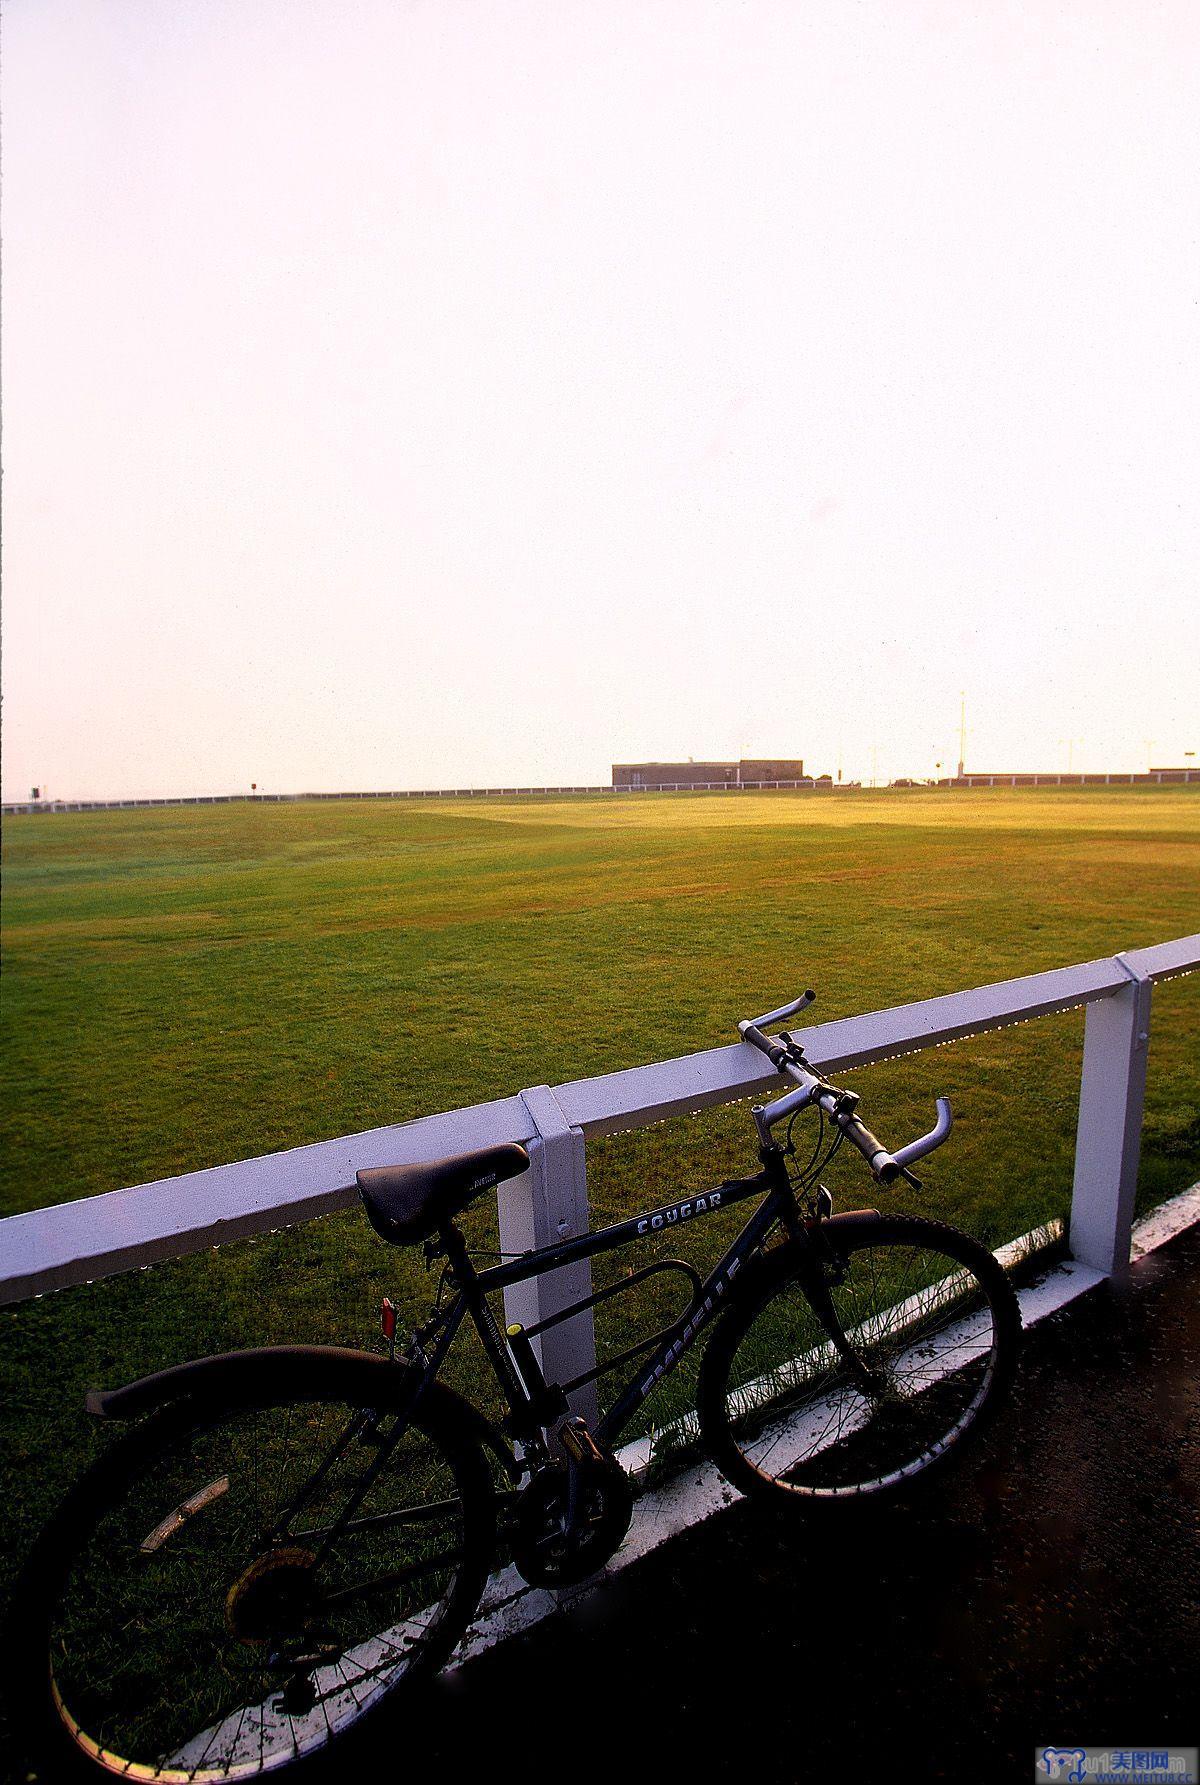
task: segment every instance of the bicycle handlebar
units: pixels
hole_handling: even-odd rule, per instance
[[[744,1039],[765,1053],[775,1067],[781,1072],[791,1056],[787,1047],[783,1042],[772,1039],[763,1033],[765,1027],[788,1018],[815,1001],[816,992],[809,988],[797,999],[777,1009],[755,1018],[741,1021],[737,1026]]]
[[[808,989],[797,999],[776,1010],[738,1024],[738,1029],[744,1033],[747,1028],[754,1028],[760,1030],[765,1026],[781,1021],[795,1014],[815,1001],[816,994],[814,990]]]
[[[899,1162],[865,1126],[855,1115],[841,1116],[835,1114],[833,1119],[866,1160],[874,1176],[884,1184],[891,1184],[901,1175],[903,1168]]]
[[[783,1042],[775,1040],[763,1033],[757,1025],[746,1021],[738,1025],[744,1040],[748,1041],[764,1053],[777,1070],[783,1071],[790,1058],[788,1048]]]
[[[935,1101],[937,1116],[935,1127],[923,1136],[898,1150],[894,1156],[903,1169],[914,1160],[922,1157],[939,1146],[948,1138],[953,1126],[953,1116],[949,1099],[939,1096]]]
[[[796,1043],[769,1036],[763,1032],[765,1026],[790,1016],[814,1001],[815,993],[809,989],[797,1000],[763,1016],[737,1023],[741,1037],[766,1055],[778,1072],[794,1080],[799,1088],[754,1114],[765,1143],[773,1126],[815,1100],[862,1154],[876,1180],[891,1185],[900,1175],[913,1180],[907,1167],[942,1144],[952,1131],[953,1119],[948,1099],[936,1098],[937,1120],[932,1130],[891,1154],[854,1112],[858,1097],[839,1090],[809,1070]]]

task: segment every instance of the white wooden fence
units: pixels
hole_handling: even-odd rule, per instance
[[[315,801],[346,801],[532,797],[578,795],[624,796],[654,793],[726,793],[788,791],[853,794],[864,790],[861,782],[836,782],[828,776],[786,780],[721,782],[665,782],[630,785],[611,784],[402,790],[306,791],[295,793],[248,793],[103,800],[66,800],[50,799],[4,802],[0,807],[1,816],[35,815],[180,806],[305,803]],[[929,781],[901,781],[877,784],[880,789],[888,786],[967,790],[998,787],[1075,787],[1109,785],[1200,785],[1200,767],[1112,773],[1020,773],[980,774]]]
[[[588,1231],[585,1142],[779,1087],[780,1080],[753,1046],[739,1042],[684,1057],[551,1087],[541,1086],[483,1104],[37,1210],[0,1220],[0,1302],[9,1303],[323,1215],[354,1202],[354,1171],[385,1164],[422,1162],[504,1141],[519,1140],[531,1151],[531,1170],[499,1188],[500,1245],[514,1253]],[[811,1059],[829,1075],[1075,1007],[1087,1006],[1070,1232],[1075,1258],[1109,1275],[1127,1268],[1146,1073],[1152,985],[1200,966],[1200,934],[1146,948],[799,1030]],[[507,1291],[508,1317],[530,1324],[588,1293],[591,1266],[583,1262]],[[552,1379],[571,1379],[595,1362],[592,1317],[587,1312],[550,1330],[541,1341],[544,1366]],[[588,1389],[577,1404],[588,1411]],[[800,988],[776,987],[781,997]]]

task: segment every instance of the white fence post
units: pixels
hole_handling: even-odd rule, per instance
[[[553,1091],[543,1085],[519,1093],[537,1133],[528,1145],[532,1170],[503,1186],[498,1200],[500,1248],[506,1255],[539,1249],[590,1231],[586,1181],[585,1144],[582,1132],[569,1124]],[[505,1289],[506,1320],[530,1327],[591,1293],[591,1263],[587,1259]],[[547,1381],[566,1382],[594,1367],[596,1361],[593,1314],[589,1308],[533,1340]],[[598,1396],[594,1380],[569,1396],[573,1413],[582,1414],[593,1428],[598,1420]]]
[[[1129,1268],[1131,1231],[1139,1161],[1150,1026],[1151,982],[1119,955],[1114,958],[1128,976],[1129,984],[1087,1006],[1070,1229],[1071,1252],[1075,1258],[1109,1275],[1122,1276]]]

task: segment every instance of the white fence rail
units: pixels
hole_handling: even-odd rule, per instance
[[[0,815],[7,816],[204,805],[304,803],[314,801],[350,801],[528,797],[578,795],[624,796],[651,793],[726,793],[788,791],[827,793],[852,793],[864,791],[862,782],[836,782],[826,776],[764,781],[690,782],[400,790],[306,791],[295,793],[248,793],[103,800],[34,800],[5,802],[0,807]],[[964,790],[999,787],[1082,787],[1130,785],[1200,785],[1200,768],[1106,773],[1030,773],[969,775],[933,781],[882,783],[877,786],[914,787]]]
[[[487,1103],[16,1215],[0,1222],[0,1303],[9,1303],[330,1213],[353,1202],[355,1170],[370,1166],[419,1162],[516,1139],[530,1147],[531,1171],[500,1187],[501,1247],[514,1253],[589,1230],[585,1142],[779,1087],[778,1077],[753,1047],[739,1043],[599,1077],[534,1088]],[[1137,1171],[1153,982],[1200,968],[1200,934],[1146,948],[808,1028],[800,1032],[811,1060],[831,1074],[1083,1005],[1087,1007],[1070,1233],[1075,1258],[1109,1274],[1126,1267]],[[509,1290],[509,1317],[530,1324],[587,1293],[589,1265],[576,1265]],[[543,1365],[560,1380],[583,1373],[594,1360],[592,1321],[587,1312],[543,1335]]]
[[[683,793],[773,791],[861,792],[861,783],[835,783],[827,777],[784,780],[725,782],[679,782],[545,786],[523,786],[397,790],[360,790],[340,792],[251,793],[100,800],[50,800],[4,802],[0,807],[2,816],[36,815],[183,806],[209,806],[235,804],[281,804],[340,801],[391,801],[549,797],[588,795],[611,797],[649,793],[679,792]]]

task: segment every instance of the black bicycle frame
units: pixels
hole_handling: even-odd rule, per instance
[[[602,1372],[597,1368],[566,1384],[525,1383],[486,1300],[486,1294],[660,1233],[762,1193],[761,1203],[703,1282],[684,1266],[697,1286],[690,1304],[667,1329],[632,1350],[649,1352],[594,1434],[602,1442],[611,1445],[663,1376],[673,1369],[721,1305],[732,1281],[779,1219],[795,1239],[804,1235],[782,1151],[773,1147],[762,1150],[763,1169],[752,1178],[735,1179],[600,1230],[529,1253],[477,1273],[461,1233],[452,1225],[442,1232],[437,1253],[445,1254],[457,1294],[415,1333],[405,1360],[415,1366],[409,1391],[388,1414],[392,1429],[380,1434],[375,1457],[356,1484],[334,1524],[321,1534],[318,1562],[352,1526],[355,1513],[400,1440],[426,1388],[434,1380],[464,1318],[469,1313],[510,1407],[512,1436],[528,1449],[542,1446],[541,1430],[566,1412],[566,1393]],[[332,1453],[286,1512],[282,1525],[303,1508],[323,1476],[375,1415],[365,1414],[351,1421]],[[529,1329],[527,1338],[594,1305],[612,1292],[602,1289]]]
[[[770,1230],[781,1218],[794,1236],[803,1232],[782,1153],[773,1149],[763,1155],[763,1169],[752,1178],[736,1179],[574,1239],[569,1239],[478,1272],[472,1266],[463,1237],[453,1229],[442,1236],[457,1294],[417,1335],[414,1361],[423,1366],[417,1395],[436,1374],[465,1316],[469,1313],[511,1407],[514,1434],[522,1439],[542,1427],[546,1396],[529,1390],[511,1356],[486,1299],[487,1294],[656,1235],[759,1194],[764,1199],[704,1280],[676,1260],[653,1268],[685,1268],[696,1286],[690,1304],[663,1332],[633,1349],[648,1352],[600,1424],[595,1437],[611,1445],[663,1377],[673,1369],[723,1303],[736,1276],[761,1245]],[[614,1292],[609,1288],[581,1300],[528,1330],[528,1338],[587,1309]],[[561,1397],[602,1372],[594,1369],[566,1384],[547,1384],[547,1393]]]

